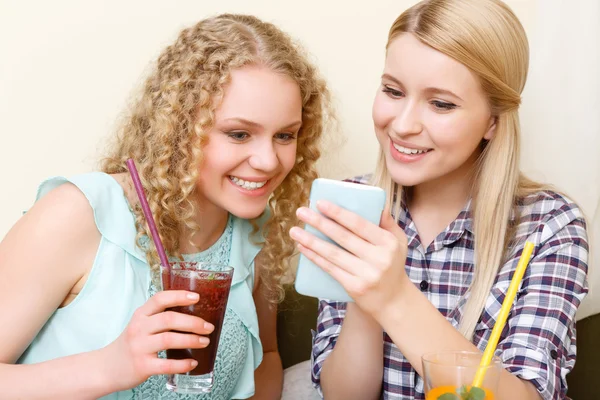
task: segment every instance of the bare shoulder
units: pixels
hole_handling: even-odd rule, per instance
[[[0,244],[0,274],[3,278],[0,282],[0,302],[4,304],[12,303],[19,304],[19,308],[8,308],[5,313],[0,313],[0,362],[14,362],[35,336],[47,320],[65,299],[72,289],[90,271],[100,240],[100,234],[96,226],[93,210],[85,196],[77,187],[69,183],[64,183],[50,191],[32,206],[30,210],[15,224]]]
[[[46,235],[53,232],[70,235],[92,234],[97,231],[94,221],[93,209],[84,194],[74,185],[70,183],[64,183],[49,192],[34,204],[17,224],[28,226],[34,225],[36,227],[30,232],[33,236],[41,234]]]
[[[68,269],[65,273],[69,274],[68,267],[72,265],[80,265],[80,263],[63,262],[74,256],[84,256],[88,250],[95,251],[100,239],[100,234],[96,226],[93,209],[84,194],[74,185],[70,183],[64,183],[50,191],[35,203],[18,222],[14,225],[0,245],[0,264],[6,258],[21,257],[21,259],[33,259],[38,258],[42,265],[52,261],[53,257],[60,258],[64,261],[59,264]],[[80,274],[79,268],[74,268],[73,274]],[[43,256],[46,261],[41,262]],[[36,268],[38,264],[31,266]]]

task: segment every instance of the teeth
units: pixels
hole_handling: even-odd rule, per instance
[[[427,152],[427,150],[422,150],[412,149],[401,146],[394,143],[393,145],[395,149],[404,154],[410,155],[415,154],[421,154]]]
[[[253,182],[245,181],[242,179],[236,177],[230,176],[230,179],[237,185],[247,190],[254,190],[263,187],[266,183],[268,181],[258,182]]]

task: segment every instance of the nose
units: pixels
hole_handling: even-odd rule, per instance
[[[418,134],[423,130],[420,112],[418,105],[413,101],[408,101],[406,102],[402,102],[394,119],[392,122],[391,127],[394,132],[397,136],[405,136]]]
[[[268,172],[272,172],[278,168],[279,161],[274,144],[270,137],[256,143],[253,147],[249,159],[249,164],[253,169]]]

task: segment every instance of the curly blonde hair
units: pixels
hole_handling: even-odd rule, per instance
[[[259,239],[264,245],[260,255],[262,268],[260,272],[261,280],[272,302],[280,301],[283,297],[282,279],[295,249],[287,231],[299,222],[295,215],[296,208],[307,202],[310,185],[317,176],[315,163],[320,156],[319,143],[333,116],[328,88],[316,69],[308,60],[301,48],[276,26],[249,15],[224,14],[203,20],[181,32],[175,42],[166,48],[158,58],[156,65],[122,123],[115,142],[100,167],[103,171],[110,174],[127,172],[126,159],[133,158],[136,162],[161,239],[168,255],[180,257],[181,232],[186,228],[194,233],[201,229],[195,218],[197,207],[194,198],[207,133],[213,127],[215,110],[222,100],[226,84],[230,81],[230,71],[250,64],[264,66],[278,73],[284,74],[298,83],[302,98],[302,126],[298,136],[296,162],[290,173],[274,192],[268,203],[271,215],[263,227],[269,240]],[[150,267],[154,270],[160,263],[154,246],[142,246],[140,238],[150,236],[140,206],[134,208],[138,233],[136,243],[145,250]]]

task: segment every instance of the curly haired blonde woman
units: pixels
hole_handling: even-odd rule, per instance
[[[480,351],[486,347],[526,240],[535,243],[535,249],[495,353],[503,364],[496,400],[555,399],[567,397],[566,375],[572,370],[576,358],[575,313],[587,290],[588,245],[584,215],[573,201],[548,187],[528,180],[519,171],[520,128],[518,111],[528,71],[528,44],[523,28],[514,13],[500,0],[429,0],[420,2],[400,15],[390,29],[384,69],[373,107],[373,122],[381,150],[377,173],[357,180],[387,188],[394,218],[385,212],[379,227],[329,203],[320,208],[328,220],[303,207],[297,211],[303,221],[318,228],[348,251],[329,245],[295,226],[290,233],[299,243],[300,251],[334,276],[354,299],[355,303],[321,302],[312,360],[313,381],[327,399],[424,399],[422,356],[426,353],[446,351]]]
[[[165,360],[156,353],[167,348],[204,348],[213,327],[196,317],[165,311],[169,307],[193,304],[186,291],[155,292],[157,259],[125,164],[128,157],[136,160],[163,243],[171,258],[227,263],[235,268],[231,291],[215,367],[214,391],[193,399],[279,399],[282,392],[282,371],[275,335],[276,304],[282,295],[281,278],[294,245],[284,233],[297,222],[293,211],[307,199],[307,190],[316,175],[315,163],[320,154],[318,144],[329,120],[328,90],[316,70],[289,37],[274,26],[249,15],[217,15],[182,31],[176,41],[164,50],[123,123],[112,150],[103,161],[102,171],[66,178],[54,177],[41,184],[36,204],[14,226],[0,245],[0,274],[4,283],[0,292],[0,303],[6,305],[0,315],[0,376],[3,398],[68,399],[193,398],[166,391],[163,374],[184,373],[196,366],[192,360]]]

